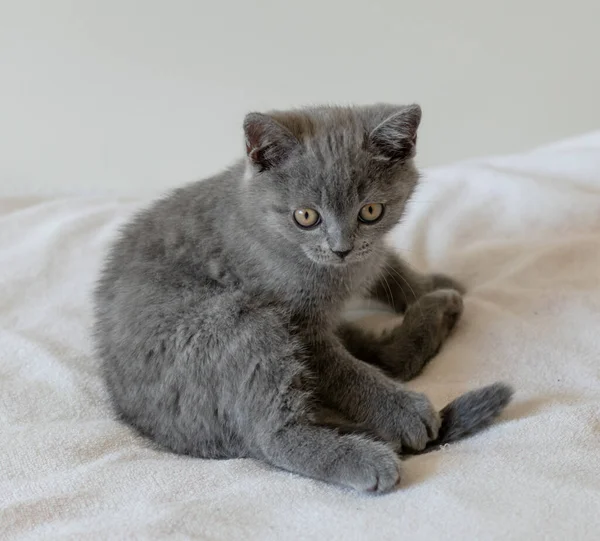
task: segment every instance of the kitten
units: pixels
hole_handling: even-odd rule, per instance
[[[399,382],[414,378],[437,352],[462,313],[461,286],[446,275],[418,275],[385,247],[384,237],[399,221],[419,178],[413,160],[421,109],[417,106],[379,105],[355,108],[325,107],[267,114],[251,113],[245,119],[246,158],[223,173],[176,191],[144,211],[125,227],[110,253],[96,291],[96,341],[110,395],[122,419],[173,452],[208,458],[252,457],[293,472],[360,490],[387,491],[398,483],[401,469],[397,451],[413,454],[477,430],[498,414],[510,398],[510,388],[499,384],[461,397],[439,415],[425,395],[407,390]],[[374,336],[339,318],[345,302],[357,294],[388,301],[405,316],[402,325],[382,336]]]

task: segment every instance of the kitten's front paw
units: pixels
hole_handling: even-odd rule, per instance
[[[339,484],[347,486],[360,491],[377,492],[386,492],[392,489],[399,483],[401,474],[401,464],[396,452],[384,443],[364,439],[358,436],[350,436],[351,441],[347,449],[340,453],[333,467],[335,471],[330,479]]]
[[[396,419],[399,435],[399,442],[403,448],[408,448],[416,451],[424,449],[428,442],[436,438],[440,429],[441,421],[439,413],[434,407],[428,398],[423,394],[410,391],[403,391],[400,396],[401,405],[398,413]]]
[[[461,283],[450,277],[446,275],[442,274],[431,274],[432,287],[432,291],[436,291],[442,289],[452,289],[458,291],[462,295],[466,294],[466,289]]]

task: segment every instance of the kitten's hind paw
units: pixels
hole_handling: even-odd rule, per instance
[[[452,289],[440,289],[422,296],[418,302],[411,306],[407,312],[402,326],[408,333],[413,342],[419,345],[419,351],[424,362],[430,359],[438,352],[444,342],[456,325],[463,312],[463,301],[460,293]]]
[[[432,287],[432,291],[436,291],[440,289],[451,289],[456,291],[463,295],[466,293],[466,287],[456,280],[446,275],[442,274],[431,274]]]

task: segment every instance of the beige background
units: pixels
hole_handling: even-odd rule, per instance
[[[51,0],[0,0],[0,193],[57,192],[114,192],[124,194],[148,194],[203,176],[222,168],[241,151],[240,123],[245,111],[320,102],[363,103],[381,100],[420,103],[425,108],[419,160],[423,166],[435,165],[473,156],[511,152],[600,127],[600,4],[597,0],[421,1],[376,0],[368,3],[336,0],[268,1]]]

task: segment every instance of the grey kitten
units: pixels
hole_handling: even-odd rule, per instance
[[[209,458],[251,457],[299,474],[362,490],[387,491],[397,484],[401,475],[398,453],[416,453],[478,430],[498,414],[511,397],[510,388],[499,384],[461,397],[439,414],[424,395],[406,390],[399,381],[414,378],[439,349],[462,313],[461,286],[445,275],[418,275],[385,247],[384,237],[399,221],[419,178],[412,161],[421,114],[419,106],[379,105],[355,108],[321,107],[290,112],[252,113],[245,117],[246,158],[221,174],[178,190],[145,210],[126,226],[111,251],[96,291],[96,341],[114,406],[122,418],[144,434],[174,452]],[[387,301],[405,315],[402,325],[382,336],[374,336],[340,319],[345,302],[357,294]]]

